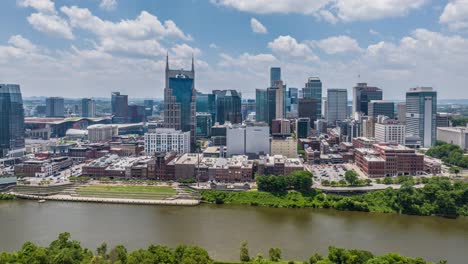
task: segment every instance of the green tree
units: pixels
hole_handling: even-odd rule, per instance
[[[277,262],[281,260],[281,253],[282,253],[280,248],[270,248],[269,251],[269,257],[270,261]]]
[[[358,175],[354,170],[350,170],[345,173],[345,179],[349,184],[353,186],[356,185],[358,179]]]
[[[107,245],[106,243],[102,243],[97,249],[97,255],[103,257],[105,259],[106,259],[107,249]]]
[[[244,240],[241,244],[240,251],[240,261],[243,262],[249,262],[250,260],[250,258],[248,248],[248,243],[245,241]]]
[[[127,263],[127,249],[122,245],[117,245],[110,251],[109,255],[109,259],[111,263],[115,263],[120,262],[118,263],[123,264]]]

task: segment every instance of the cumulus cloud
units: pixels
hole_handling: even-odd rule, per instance
[[[346,22],[360,20],[375,20],[390,17],[396,17],[406,15],[412,10],[419,9],[430,0],[414,0],[410,1],[406,0],[280,0],[276,1],[264,0],[211,0],[211,2],[219,6],[223,6],[246,12],[262,14],[277,13],[285,14],[292,13],[296,13],[308,15],[312,15],[331,23],[336,23],[340,21]]]
[[[427,0],[410,0],[412,1],[404,0],[338,0],[334,6],[337,11],[337,16],[344,21],[367,20],[374,20],[389,17],[395,17],[407,15],[412,10],[420,8],[429,1]]]
[[[311,49],[308,45],[304,43],[300,43],[294,38],[288,35],[284,36],[280,36],[272,41],[268,43],[268,47],[275,53],[281,56],[285,56],[286,57],[299,59],[316,60],[318,59],[313,53]]]
[[[115,0],[101,0],[99,7],[102,9],[109,11],[114,10],[117,6],[117,1]]]
[[[68,39],[74,39],[74,36],[70,27],[67,22],[55,14],[50,15],[42,13],[32,13],[27,19],[30,24],[37,30],[48,34],[53,36],[57,36],[62,37]]]
[[[172,20],[167,20],[162,23],[157,17],[146,11],[142,11],[138,17],[132,20],[123,20],[116,22],[107,21],[93,15],[89,9],[75,6],[70,7],[64,6],[60,10],[67,15],[73,27],[85,29],[90,31],[99,36],[105,36],[122,37],[134,39],[140,39],[152,37],[160,39],[161,38],[169,36],[176,37],[186,40],[191,40],[191,37],[182,32]]]
[[[23,7],[30,7],[35,9],[40,12],[49,13],[55,13],[55,3],[50,0],[18,0],[17,2],[18,6]]]
[[[273,1],[269,0],[211,0],[211,2],[217,5],[224,6],[242,11],[254,13],[264,14],[273,13],[294,13],[311,14],[317,11],[328,4],[331,0],[277,0]]]
[[[74,34],[73,36],[72,30],[67,21],[60,17],[56,11],[54,2],[47,0],[20,0],[16,3],[21,7],[30,7],[36,10],[37,12],[30,15],[27,19],[30,24],[37,30],[53,36],[61,37],[67,39],[74,39]]]
[[[349,36],[342,35],[340,36],[336,36],[323,39],[317,42],[316,43],[317,46],[323,50],[328,54],[332,54],[352,52],[360,52],[361,50],[357,41]]]
[[[468,0],[452,0],[446,5],[439,19],[440,23],[448,26],[451,30],[455,31],[460,30],[464,30],[468,29]]]
[[[251,28],[254,33],[263,34],[264,34],[268,33],[267,29],[261,22],[254,18],[251,18],[250,23]]]

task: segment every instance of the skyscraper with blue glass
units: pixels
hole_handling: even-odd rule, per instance
[[[191,133],[191,142],[193,145],[195,141],[196,111],[196,99],[194,62],[192,57],[192,67],[190,71],[181,69],[179,70],[173,70],[169,68],[169,59],[167,55],[166,62],[164,100],[164,123],[166,127],[171,128],[185,132],[190,131]]]
[[[271,67],[270,70],[270,87],[274,87],[275,86],[275,82],[278,81],[282,80],[281,77],[281,68],[279,67]]]
[[[25,142],[24,135],[24,113],[22,97],[19,84],[0,84],[0,158],[15,157],[24,155]]]
[[[315,111],[317,118],[321,119],[322,113],[322,83],[319,77],[310,77],[305,85],[303,89],[303,98],[305,98],[310,99],[308,98],[316,99],[317,103],[316,109]]]

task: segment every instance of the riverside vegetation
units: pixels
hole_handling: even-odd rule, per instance
[[[399,190],[389,188],[360,195],[343,196],[335,195],[327,195],[317,190],[310,188],[312,174],[305,171],[299,171],[287,176],[256,176],[258,191],[232,192],[209,190],[201,190],[202,200],[209,203],[222,204],[233,204],[291,208],[332,208],[336,210],[389,213],[395,213],[426,216],[435,215],[453,218],[460,216],[468,216],[468,183],[459,181],[453,182],[444,177],[436,177],[425,179],[425,185],[422,189],[413,187],[414,181],[412,177],[400,178],[405,180],[401,182],[402,186]]]
[[[154,263],[155,264],[236,264],[232,262],[218,262],[213,260],[205,249],[195,246],[180,245],[174,248],[161,245],[151,245],[146,249],[139,249],[129,253],[123,245],[118,245],[109,250],[106,243],[101,244],[97,249],[95,253],[88,249],[81,246],[80,242],[70,239],[70,233],[61,233],[55,241],[51,242],[48,247],[41,247],[27,241],[18,252],[5,253],[0,253],[0,264],[8,264],[12,263],[25,264],[146,264]],[[411,258],[402,256],[395,253],[391,253],[381,256],[375,256],[370,251],[329,247],[328,255],[324,256],[316,253],[311,256],[308,260],[300,262],[294,261],[283,261],[281,255],[281,249],[277,248],[270,248],[268,258],[265,258],[260,254],[252,258],[249,255],[249,251],[246,242],[242,242],[240,249],[240,263],[263,264],[287,264],[301,263],[306,264],[400,264],[427,264],[432,263],[426,261],[421,258]],[[446,263],[444,260],[438,263]]]

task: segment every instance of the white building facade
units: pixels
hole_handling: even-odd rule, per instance
[[[152,131],[147,133],[144,135],[145,149],[145,153],[148,155],[153,155],[160,152],[175,152],[180,154],[189,153],[190,151],[190,131],[184,132],[177,130],[169,128],[157,128]]]
[[[406,130],[406,126],[401,124],[395,123],[376,123],[375,126],[375,138],[378,142],[393,143],[397,143],[401,145],[405,145]]]

